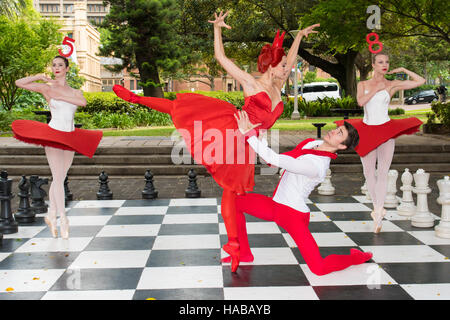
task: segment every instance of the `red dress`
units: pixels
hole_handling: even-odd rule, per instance
[[[177,94],[177,99],[173,101],[173,105],[171,113],[173,123],[183,137],[188,148],[196,163],[202,164],[222,188],[241,193],[253,190],[254,184],[254,172],[255,154],[246,142],[244,137],[240,134],[235,117],[237,110],[234,105],[222,100],[192,93]],[[262,123],[254,130],[270,129],[283,112],[283,105],[281,101],[272,112],[272,103],[269,96],[266,92],[260,92],[254,95],[245,98],[245,104],[242,109],[247,112],[250,120],[253,124]]]
[[[52,147],[65,150],[75,151],[88,157],[92,158],[100,142],[103,133],[99,130],[89,130],[74,128],[73,117],[77,107],[70,103],[59,100],[51,99],[49,104],[52,116],[52,120],[47,124],[31,120],[15,120],[11,126],[15,138],[26,143]]]

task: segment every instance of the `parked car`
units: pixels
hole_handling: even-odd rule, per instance
[[[431,90],[425,90],[417,93],[409,97],[405,98],[404,102],[407,104],[428,103],[436,101],[438,101],[439,98],[435,91]]]
[[[314,83],[303,84],[303,99],[308,102],[309,101],[314,101],[318,99],[322,99],[326,97],[337,99],[341,98],[339,87],[337,83],[329,82],[312,82]],[[300,85],[298,89],[300,97],[301,91]],[[294,90],[292,89],[291,93]],[[289,96],[292,97],[294,96]]]

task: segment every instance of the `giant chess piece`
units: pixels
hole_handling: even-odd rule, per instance
[[[36,215],[35,211],[31,208],[29,200],[30,196],[30,182],[27,180],[25,175],[23,175],[21,180],[20,180],[18,185],[19,191],[18,195],[20,199],[19,204],[18,212],[14,214],[15,220],[21,223],[31,223],[35,221],[35,217]]]
[[[402,185],[400,189],[403,193],[400,205],[396,208],[399,215],[403,216],[407,216],[409,217],[414,215],[416,208],[412,194],[413,188],[412,184],[413,180],[413,177],[408,168],[405,168],[405,170],[401,177]]]
[[[440,193],[438,199],[437,197],[437,202],[442,205],[442,210],[440,223],[435,227],[435,232],[436,236],[443,238],[450,238],[450,181],[449,176],[445,176],[444,179],[438,180],[437,183]]]
[[[12,180],[8,179],[8,175],[6,171],[1,171],[0,176],[0,203],[1,201],[0,208],[0,233],[5,234],[10,234],[18,232],[18,223],[14,219],[11,209],[11,200],[13,197],[11,190],[12,190]]]
[[[318,193],[322,195],[331,195],[335,194],[335,189],[332,184],[331,181],[331,170],[329,169],[327,169],[325,178],[321,185],[318,188]]]
[[[145,177],[145,182],[146,180],[145,186],[142,192],[142,198],[145,199],[153,199],[157,198],[158,194],[158,193],[155,189],[153,182],[153,175],[150,170],[146,170],[144,177]]]
[[[70,190],[68,186],[68,178],[67,174],[64,181],[64,185],[65,201],[66,206],[67,204],[67,203],[73,200],[73,195]]]
[[[113,194],[110,190],[108,186],[108,176],[103,170],[99,176],[99,183],[100,185],[99,190],[97,193],[97,199],[100,200],[112,200],[113,196]]]
[[[198,188],[196,179],[197,174],[195,170],[194,169],[190,169],[188,173],[189,181],[188,187],[185,191],[185,197],[188,198],[198,198],[201,196],[201,192]]]
[[[365,195],[367,200],[371,200],[371,197],[367,187],[367,182],[366,179],[362,187],[361,188],[361,193]]]
[[[44,199],[47,194],[45,190],[41,189],[43,185],[48,184],[48,179],[43,179],[36,175],[31,175],[29,181],[30,181],[31,189],[31,200],[32,198],[31,206],[35,213],[47,213],[48,209],[48,207]]]
[[[413,175],[415,183],[415,187],[413,188],[413,192],[417,194],[417,204],[416,211],[415,215],[411,217],[411,222],[412,226],[424,228],[433,227],[434,225],[434,218],[431,213],[428,209],[427,196],[431,191],[428,185],[430,174],[423,171],[423,169],[419,169]]]
[[[396,194],[397,191],[396,184],[398,176],[398,171],[396,170],[389,170],[388,175],[387,187],[387,191],[384,203],[384,207],[387,208],[396,208],[399,204]]]

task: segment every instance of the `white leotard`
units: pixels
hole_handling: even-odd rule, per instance
[[[390,96],[387,90],[381,90],[376,93],[364,106],[364,115],[363,122],[368,125],[380,125],[389,121],[390,119],[388,113],[388,108],[390,100]],[[366,95],[368,92],[368,90],[365,90]]]
[[[48,125],[52,128],[57,130],[69,132],[75,130],[74,123],[74,116],[77,106],[73,104],[60,100],[51,99],[49,105],[52,118]]]

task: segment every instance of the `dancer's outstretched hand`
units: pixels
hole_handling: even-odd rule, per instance
[[[242,134],[245,134],[251,130],[261,125],[261,123],[256,124],[252,124],[249,119],[247,114],[246,111],[238,111],[236,115],[235,113],[234,116],[238,124],[239,129]]]
[[[400,68],[396,68],[386,73],[389,74],[401,73],[405,72],[405,68],[401,67]]]
[[[207,22],[215,24],[213,25],[219,27],[224,27],[228,29],[231,29],[231,27],[224,22],[225,17],[229,14],[229,11],[227,11],[224,15],[222,10],[219,14],[218,16],[216,12],[215,14],[214,12],[215,20],[210,20]]]
[[[315,24],[313,25],[312,25],[304,29],[303,28],[300,32],[304,35],[302,36],[309,37],[307,36],[311,33],[318,33],[318,31],[316,31],[313,29],[320,26],[320,24]]]

